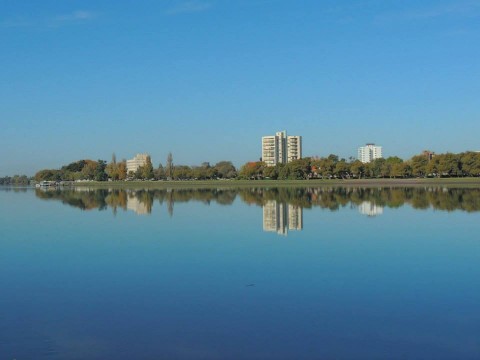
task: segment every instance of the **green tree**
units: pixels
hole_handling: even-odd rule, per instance
[[[243,165],[240,170],[239,174],[241,178],[246,179],[258,179],[263,178],[263,171],[265,167],[265,163],[264,163],[260,161],[258,162],[249,162]]]
[[[371,162],[367,164],[367,172],[369,177],[375,178],[382,177],[383,173],[383,168],[385,161],[385,159],[381,158],[377,159],[376,159]]]
[[[352,174],[353,175],[358,178],[362,178],[364,176],[365,172],[365,165],[359,160],[355,160],[355,161],[351,163],[350,170]]]
[[[400,158],[395,156],[396,157],[390,157],[386,159],[383,163],[381,170],[381,176],[384,177],[395,177],[402,176],[402,167],[400,166],[403,162],[404,161]]]
[[[81,172],[84,167],[87,163],[87,160],[78,160],[80,161],[73,162],[69,164],[62,167],[61,170],[75,173],[76,172]]]
[[[214,168],[219,178],[224,178],[228,179],[237,177],[237,172],[235,167],[234,166],[231,161],[221,161],[216,164],[215,164]]]
[[[119,162],[117,165],[116,156],[114,152],[112,155],[112,161],[106,166],[105,171],[109,178],[110,178],[115,181],[120,179],[120,166]]]
[[[164,180],[166,178],[165,171],[165,170],[161,163],[160,163],[158,167],[154,172],[154,176],[156,180]]]
[[[425,177],[427,174],[427,166],[429,162],[429,159],[424,155],[416,155],[410,160],[410,164],[412,171],[412,175],[416,177]]]
[[[458,155],[450,153],[439,155],[434,158],[438,161],[438,171],[440,175],[451,176],[456,176],[461,175],[461,165],[460,160]]]
[[[81,178],[83,179],[90,180],[94,180],[97,173],[97,162],[90,160],[85,160],[85,164],[82,169],[81,172]]]
[[[192,174],[193,176],[192,170],[189,166],[183,165],[178,165],[174,167],[173,174],[173,178],[177,180],[183,180],[192,179]]]
[[[208,175],[207,172],[207,168],[202,166],[196,166],[192,168],[192,174],[193,178],[199,180],[203,180],[207,179]]]
[[[332,154],[327,157],[328,158],[323,158],[317,159],[312,161],[311,165],[315,168],[318,175],[323,178],[329,178],[334,177],[336,164],[338,160],[338,156]]]
[[[151,161],[151,157],[149,156],[147,156],[145,165],[143,167],[142,171],[142,175],[143,179],[150,179],[154,178],[153,166]]]
[[[265,178],[275,180],[278,178],[279,172],[279,167],[275,166],[267,166],[266,168],[265,166],[263,173],[265,177]]]
[[[300,159],[298,160],[294,160],[289,163],[285,164],[280,170],[278,174],[278,179],[287,179],[294,180],[307,179],[311,171],[310,160],[308,159]]]
[[[480,176],[480,153],[470,152],[465,152],[467,153],[460,154],[460,159],[462,166],[462,170],[465,175],[472,176]]]
[[[137,179],[143,179],[144,170],[144,166],[139,166],[135,172],[134,173],[134,178]]]
[[[168,180],[169,179],[173,178],[174,174],[174,167],[173,160],[173,156],[171,152],[170,151],[167,157],[165,173]]]
[[[350,165],[344,160],[346,159],[343,159],[335,164],[335,169],[334,171],[336,176],[342,178],[342,179],[350,177]]]
[[[436,176],[440,177],[441,175],[441,173],[439,171],[439,165],[440,155],[437,155],[427,163],[426,170],[426,174],[429,176]]]
[[[107,165],[106,161],[102,160],[98,160],[97,163],[95,173],[95,180],[98,181],[106,181],[108,178],[108,176],[105,171]]]
[[[127,176],[127,170],[126,161],[124,158],[121,162],[117,163],[117,166],[118,180],[125,180]]]
[[[45,169],[37,172],[34,177],[37,182],[46,181],[61,181],[62,179],[62,172],[59,170],[49,169]]]

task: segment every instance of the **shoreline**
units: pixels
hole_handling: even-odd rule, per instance
[[[327,180],[323,179],[307,180],[198,180],[176,181],[118,181],[100,182],[94,181],[88,182],[74,183],[73,187],[117,188],[145,188],[156,189],[179,188],[224,188],[247,187],[257,188],[264,187],[419,187],[424,186],[459,187],[480,188],[480,178],[425,178],[420,179],[341,179]]]

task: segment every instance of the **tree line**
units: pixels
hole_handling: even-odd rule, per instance
[[[173,155],[169,153],[164,167],[161,163],[154,169],[150,156],[147,157],[144,165],[139,167],[136,171],[127,173],[127,164],[126,160],[117,161],[114,153],[110,164],[103,160],[80,160],[61,167],[60,169],[46,169],[38,171],[34,177],[36,181],[67,181],[86,180],[105,181],[109,179],[113,181],[136,180],[199,180],[222,179],[233,179],[237,177],[237,171],[234,165],[229,161],[221,161],[212,166],[209,162],[204,162],[200,166],[174,165],[173,160]]]
[[[12,177],[8,176],[2,177],[0,177],[0,185],[11,185],[18,186],[25,185],[29,185],[30,181],[29,177],[25,175],[15,175]]]
[[[359,179],[370,178],[401,178],[424,177],[480,177],[480,153],[474,152],[465,152],[457,154],[449,153],[436,155],[432,158],[430,154],[422,154],[414,156],[410,159],[405,161],[398,157],[379,158],[367,164],[352,158],[348,161],[333,154],[320,158],[304,158],[285,164],[278,164],[274,166],[267,166],[261,161],[247,163],[241,167],[238,178],[247,179],[279,179],[283,180],[312,179],[330,179],[334,178],[341,179],[355,178]]]
[[[377,159],[369,163],[363,163],[350,157],[349,161],[332,154],[326,157],[317,158],[309,157],[274,166],[267,166],[261,161],[245,163],[238,172],[231,161],[221,161],[212,166],[207,161],[198,166],[178,165],[174,164],[172,153],[168,154],[165,166],[160,163],[155,169],[149,156],[144,166],[140,166],[135,172],[127,173],[127,167],[126,160],[117,161],[114,154],[110,163],[103,160],[82,160],[71,163],[55,170],[46,169],[35,173],[35,181],[64,181],[87,180],[105,181],[110,179],[114,181],[131,180],[199,180],[222,179],[242,179],[259,180],[263,179],[284,180],[315,179],[344,179],[435,177],[480,177],[480,153],[474,152],[464,152],[457,154],[449,153],[432,156],[423,154],[417,155],[408,160],[404,160],[396,156],[392,157]]]

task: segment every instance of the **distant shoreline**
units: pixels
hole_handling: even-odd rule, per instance
[[[177,181],[118,181],[100,182],[94,181],[74,183],[75,187],[116,188],[145,188],[154,189],[177,188],[221,188],[244,187],[326,187],[330,186],[341,187],[407,187],[430,186],[457,187],[463,187],[480,188],[480,178],[427,178],[405,179],[395,179],[337,179],[327,180],[323,179],[307,180],[199,180]]]

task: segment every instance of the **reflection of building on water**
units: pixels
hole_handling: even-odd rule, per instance
[[[363,201],[358,207],[359,212],[364,215],[371,216],[371,217],[384,214],[383,213],[383,206],[377,205],[373,202],[369,201]]]
[[[141,215],[149,214],[149,209],[146,203],[140,201],[135,194],[129,194],[127,200],[127,209],[135,212],[136,214]]]
[[[276,232],[282,235],[287,235],[289,230],[303,230],[303,209],[298,206],[284,203],[280,203],[275,200],[270,200],[265,204],[263,206],[263,231]]]
[[[303,209],[299,206],[289,204],[288,207],[288,226],[290,230],[302,230],[303,228]]]

